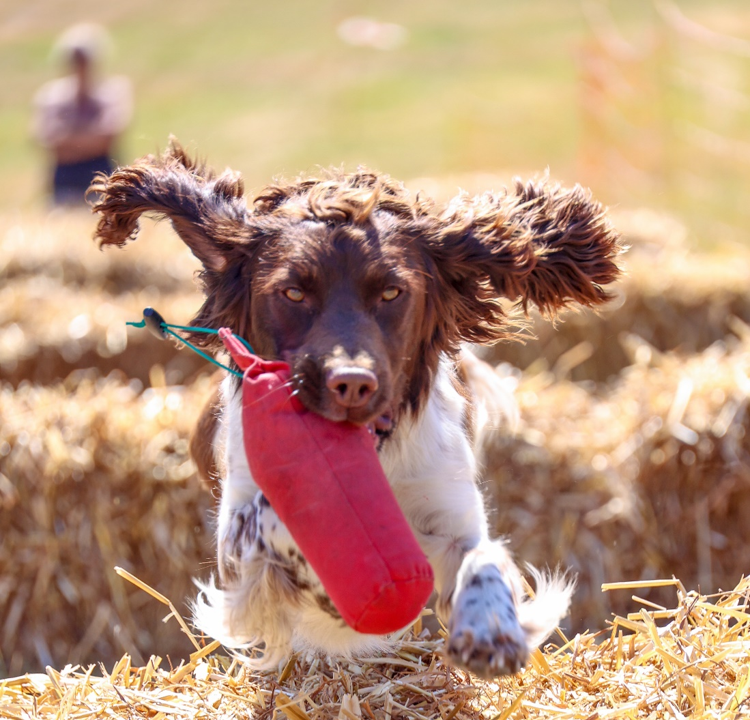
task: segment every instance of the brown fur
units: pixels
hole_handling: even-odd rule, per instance
[[[473,359],[477,362],[482,362],[468,351],[464,351],[459,356],[456,365],[456,373],[452,380],[457,393],[466,401],[463,421],[464,431],[472,446],[474,446],[477,439],[477,424],[475,400],[475,390],[472,386],[471,379],[467,371],[467,363],[470,363]]]
[[[214,389],[204,407],[190,438],[189,451],[201,480],[214,497],[218,499],[220,487],[220,474],[216,459],[217,455],[216,446],[222,404],[219,385],[222,375],[218,372],[214,377]]]
[[[248,340],[261,356],[283,358],[292,364],[295,386],[304,405],[330,419],[390,425],[405,411],[418,413],[428,395],[441,353],[456,355],[462,342],[490,343],[512,335],[501,298],[517,301],[525,311],[531,303],[550,316],[567,304],[598,305],[609,299],[603,287],[617,278],[618,237],[601,206],[580,186],[567,190],[546,180],[515,184],[514,190],[471,198],[460,194],[445,209],[407,191],[390,177],[364,170],[348,174],[333,170],[324,177],[268,186],[246,207],[241,177],[228,170],[219,176],[188,157],[175,141],[161,157],[148,156],[106,177],[100,176],[90,188],[98,196],[93,208],[100,216],[96,232],[101,246],[122,245],[136,236],[141,213],[169,217],[175,230],[203,264],[201,278],[206,300],[191,324],[214,328],[227,327]],[[343,404],[335,389],[337,373],[365,378],[360,405]],[[214,433],[215,415],[211,409],[201,418],[200,437]],[[213,472],[203,448],[193,442],[201,472]],[[216,350],[217,337],[194,333],[192,341]],[[304,299],[296,304],[283,295],[288,288],[301,289]],[[386,303],[384,291],[397,286],[401,295]]]

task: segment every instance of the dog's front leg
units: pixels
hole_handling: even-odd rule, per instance
[[[433,568],[438,596],[437,610],[449,629],[447,651],[453,662],[483,677],[489,677],[516,672],[525,664],[530,651],[546,639],[567,612],[573,585],[563,578],[537,574],[535,598],[528,599],[522,578],[504,542],[490,539],[483,498],[475,481],[476,463],[464,425],[465,401],[450,381],[450,374],[441,369],[425,411],[416,421],[407,419],[380,456],[401,506]]]
[[[454,526],[450,535],[435,533],[423,541],[435,573],[438,596],[437,611],[446,623],[448,630],[447,653],[453,663],[485,678],[518,672],[527,662],[529,653],[546,639],[567,613],[574,584],[564,577],[535,572],[536,588],[533,598],[528,596],[520,573],[504,541],[488,538],[481,498],[476,490],[475,512],[464,512],[463,519],[467,525],[464,533]],[[456,517],[452,516],[445,524],[455,523]]]
[[[308,585],[306,565],[287,530],[253,480],[244,450],[241,416],[242,410],[240,393],[234,391],[231,381],[225,381],[221,445],[223,450],[222,491],[217,526],[219,585],[215,585],[213,580],[200,586],[202,590],[194,606],[196,624],[205,632],[230,647],[263,648],[263,656],[250,662],[259,667],[270,667],[291,650],[291,639],[299,608],[302,589]]]
[[[468,669],[479,676],[487,678],[518,672],[525,664],[532,648],[527,630],[523,625],[519,612],[524,595],[521,577],[502,541],[493,542],[486,539],[464,554],[455,582],[455,590],[447,600],[450,605],[448,624],[449,635],[447,651],[453,662]]]
[[[256,543],[258,526],[258,509],[256,502],[259,490],[252,476],[245,452],[242,431],[242,414],[241,395],[235,388],[231,378],[227,378],[222,385],[223,404],[224,408],[220,429],[221,436],[217,443],[222,455],[222,472],[223,476],[217,526],[217,561],[220,578],[224,586],[241,575],[242,565],[246,563]]]
[[[452,662],[486,678],[518,672],[526,662],[535,638],[524,625],[524,594],[522,578],[503,541],[489,539],[482,498],[473,482],[465,482],[463,488],[461,506],[454,500],[451,508],[432,509],[429,533],[417,533],[433,567],[438,595],[437,611],[446,624],[449,632],[446,650]],[[560,609],[560,617],[567,609],[566,601]]]
[[[473,478],[473,465],[468,452],[443,453],[444,467],[421,480],[413,477],[408,481],[395,487],[401,506],[433,568],[438,596],[437,612],[449,629],[447,652],[454,664],[462,666],[483,677],[491,677],[516,672],[525,664],[536,637],[525,624],[523,580],[504,543],[490,540],[483,500]],[[557,620],[567,611],[566,599],[560,603]],[[469,461],[461,463],[461,457]]]

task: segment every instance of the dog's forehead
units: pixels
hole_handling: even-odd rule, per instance
[[[311,268],[318,265],[323,271],[335,272],[337,268],[344,269],[350,274],[359,270],[371,274],[380,268],[384,272],[392,268],[401,266],[405,268],[413,265],[414,253],[410,243],[393,223],[384,218],[372,217],[370,221],[361,224],[341,223],[327,223],[305,220],[291,224],[279,234],[269,254],[269,259],[288,266]]]

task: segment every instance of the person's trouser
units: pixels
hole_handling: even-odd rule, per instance
[[[113,160],[107,156],[101,156],[75,163],[57,164],[54,170],[53,179],[53,196],[56,204],[78,204],[83,202],[85,193],[96,173],[101,172],[109,175],[116,168]]]

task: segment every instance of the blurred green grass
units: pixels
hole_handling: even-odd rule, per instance
[[[2,43],[0,73],[10,80],[0,116],[0,185],[4,204],[22,204],[39,195],[39,155],[27,137],[30,102],[34,91],[54,70],[46,56],[57,32],[72,19],[89,18],[104,22],[113,34],[117,50],[109,69],[129,74],[134,84],[138,111],[121,153],[125,160],[163,146],[170,132],[193,144],[215,164],[231,164],[244,172],[253,186],[280,172],[290,174],[319,165],[364,163],[403,177],[511,167],[543,168],[548,164],[569,165],[574,155],[575,112],[573,50],[583,27],[576,2],[476,2],[467,7],[450,2],[380,3],[375,9],[363,4],[283,2],[264,4],[245,2],[132,4],[115,14],[92,3],[70,3],[71,12],[41,20]],[[347,46],[336,35],[336,25],[346,17],[368,11],[377,18],[402,23],[410,33],[407,44],[391,52]],[[550,123],[551,112],[562,105],[569,111]]]
[[[38,207],[44,202],[44,157],[29,138],[30,107],[35,90],[57,72],[48,55],[57,34],[74,21],[93,20],[105,24],[112,34],[116,51],[106,66],[110,72],[127,74],[135,85],[136,115],[119,153],[123,162],[162,148],[171,133],[219,167],[229,165],[243,172],[251,189],[279,174],[291,175],[320,166],[365,164],[402,178],[485,173],[506,176],[550,170],[560,180],[591,182],[607,202],[631,202],[617,178],[587,178],[580,161],[583,128],[578,65],[579,52],[591,35],[578,0],[472,0],[458,4],[449,0],[364,2],[281,0],[270,4],[235,0],[167,0],[157,3],[135,0],[124,5],[80,0],[3,0],[0,9],[0,70],[4,96],[0,106],[0,209]],[[403,46],[391,51],[345,45],[336,34],[337,23],[356,14],[403,25],[410,35]],[[682,0],[680,7],[718,31],[750,34],[750,4],[745,0]],[[637,45],[653,30],[654,8],[649,0],[614,0],[609,4],[627,38]],[[666,196],[653,198],[655,204],[675,203]]]

